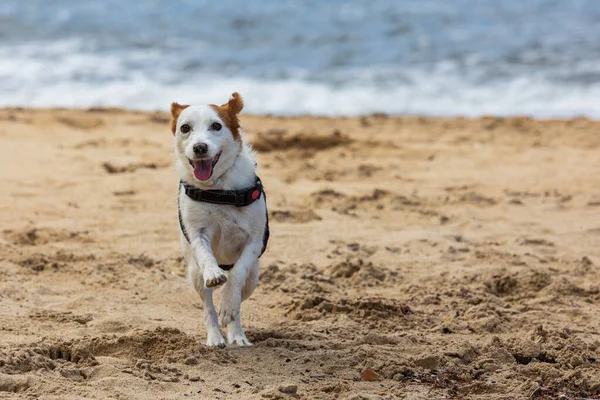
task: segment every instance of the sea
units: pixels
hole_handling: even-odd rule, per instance
[[[123,107],[142,110],[167,110],[172,101],[187,103],[224,103],[234,90],[244,95],[247,112],[264,114],[346,116],[376,113],[437,116],[526,115],[537,117],[600,117],[600,0],[198,0],[0,0],[0,106],[51,107]]]

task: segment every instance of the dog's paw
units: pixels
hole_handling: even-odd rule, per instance
[[[227,282],[227,277],[223,271],[219,270],[205,272],[204,275],[205,286],[208,288],[212,288],[220,286]]]
[[[241,347],[245,347],[252,346],[252,344],[247,338],[243,332],[240,334],[241,333],[232,334],[228,334],[228,343],[231,345],[236,345]]]
[[[225,340],[220,332],[212,333],[208,332],[206,346],[211,347],[217,347],[222,349],[226,347],[226,343]]]

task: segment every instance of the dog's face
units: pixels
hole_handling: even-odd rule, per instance
[[[243,101],[239,93],[233,93],[232,97],[229,102],[220,106],[215,105],[195,106],[181,105],[173,102],[171,107],[172,119],[171,129],[175,137],[175,152],[180,163],[179,168],[184,168],[198,181],[204,182],[213,178],[217,178],[230,168],[241,149],[241,139],[238,115],[243,107]]]

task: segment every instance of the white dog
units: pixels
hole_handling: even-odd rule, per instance
[[[172,128],[177,169],[181,180],[178,199],[182,253],[188,265],[189,278],[203,301],[207,336],[207,346],[225,347],[225,340],[219,329],[219,321],[227,327],[227,343],[243,346],[251,345],[242,328],[240,314],[241,302],[251,295],[258,283],[259,259],[265,249],[269,234],[265,194],[260,180],[255,174],[256,163],[250,146],[243,141],[243,133],[239,125],[238,116],[243,107],[243,101],[239,93],[234,93],[228,103],[219,106],[213,105],[191,106],[172,103]],[[223,289],[219,306],[218,317],[213,303],[213,289],[222,285]]]

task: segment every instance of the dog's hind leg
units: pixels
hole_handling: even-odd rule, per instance
[[[219,327],[217,314],[213,302],[213,289],[205,287],[203,275],[199,267],[193,259],[188,260],[188,269],[189,277],[193,285],[203,302],[204,316],[207,333],[207,339],[206,346],[223,348],[227,345]]]

